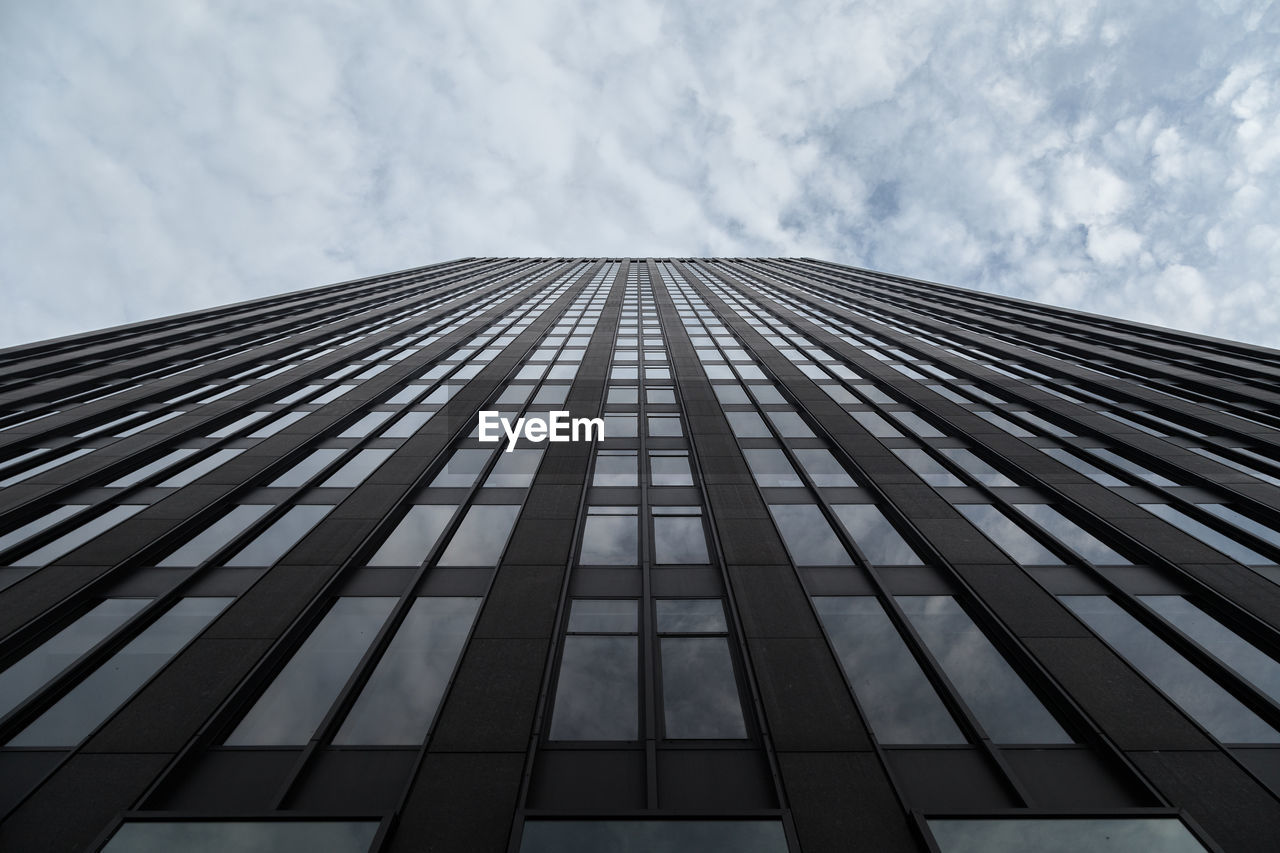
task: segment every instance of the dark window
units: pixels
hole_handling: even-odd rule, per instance
[[[637,451],[609,451],[603,450],[597,452],[592,485],[597,486],[636,486],[638,481]]]
[[[651,476],[650,484],[654,486],[688,486],[694,483],[687,452],[663,451],[651,451],[649,455]]]
[[[440,566],[473,566],[492,567],[497,565],[520,511],[520,505],[472,505],[436,564]]]
[[[664,733],[668,739],[739,739],[747,736],[727,639],[727,625],[720,601],[713,599],[696,600],[660,600],[655,603],[661,656]]]
[[[586,565],[636,565],[639,559],[638,546],[638,516],[636,507],[597,507],[588,507],[579,562]]]
[[[1206,849],[1176,817],[1141,818],[1125,817],[1005,818],[930,818],[927,823],[941,853],[1057,853],[1068,850],[1095,853],[1127,853],[1142,850],[1164,853],[1207,853]]]
[[[332,506],[302,505],[291,508],[246,546],[226,561],[226,566],[270,566],[278,560],[328,514]]]
[[[242,853],[277,853],[281,851],[311,851],[315,853],[368,853],[379,825],[376,821],[293,820],[283,821],[227,820],[223,821],[127,821],[120,826],[100,853],[168,853],[180,850],[236,850]]]
[[[192,567],[201,565],[242,533],[272,508],[270,505],[240,505],[211,524],[185,544],[157,563],[158,566],[171,567]]]
[[[434,546],[456,510],[454,505],[414,505],[366,564],[377,566],[413,566],[420,565]]]
[[[654,541],[654,564],[703,564],[709,562],[707,543],[699,507],[653,507]]]
[[[769,510],[793,561],[798,566],[829,566],[852,565],[852,560],[818,507],[812,504],[768,505]]]
[[[748,819],[744,820],[529,820],[525,822],[520,853],[564,853],[568,851],[590,851],[594,853],[633,853],[638,850],[653,853],[787,853],[788,848],[781,820],[774,819]]]
[[[872,565],[919,565],[923,562],[876,506],[868,504],[852,504],[848,505],[833,505],[832,509],[849,535]]]
[[[561,660],[549,737],[554,740],[635,740],[638,736],[638,668],[637,603],[633,600],[574,600],[571,605],[569,624]]]

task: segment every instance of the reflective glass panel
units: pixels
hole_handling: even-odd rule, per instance
[[[613,508],[590,507],[586,518],[579,562],[586,565],[636,565],[638,561],[638,516],[635,508],[623,508],[618,512],[612,512]]]
[[[744,449],[743,455],[754,478],[760,487],[799,487],[805,485],[781,449],[766,449]]]
[[[269,566],[275,563],[328,514],[332,507],[319,505],[302,505],[292,507],[246,546],[225,562],[226,566]]]
[[[1193,664],[1107,596],[1060,596],[1061,601],[1184,711],[1220,740],[1227,743],[1280,743],[1280,734]]]
[[[268,505],[240,505],[211,524],[185,544],[157,563],[159,567],[192,567],[201,565],[247,529],[255,522],[274,507]]]
[[[314,451],[299,463],[269,484],[272,487],[296,487],[304,485],[308,481],[343,455],[347,451],[337,448],[323,448]]]
[[[830,451],[822,448],[810,449],[801,449],[794,450],[797,459],[817,487],[856,487],[856,483]]]
[[[654,563],[659,564],[703,564],[709,562],[706,539],[700,515],[674,515],[658,514],[659,508],[655,508],[654,521]]]
[[[1078,853],[1130,853],[1134,851],[1158,851],[1162,853],[1206,853],[1205,849],[1177,818],[1082,817],[1078,818],[1000,818],[928,819],[928,826],[942,853]]]
[[[660,641],[665,736],[670,739],[734,739],[746,737],[746,731],[726,637],[662,637]]]
[[[215,618],[233,600],[229,598],[185,598],[180,600],[31,723],[9,742],[9,746],[71,747],[83,740]]]
[[[394,450],[386,449],[366,449],[360,451],[322,483],[321,487],[354,487],[358,485],[393,454]]]
[[[637,453],[633,451],[599,451],[597,455],[592,484],[596,486],[636,486],[638,482],[638,472]]]
[[[896,596],[897,601],[919,635],[991,738],[998,743],[1069,743],[1073,741],[958,603],[951,596]]]
[[[549,737],[554,740],[635,740],[638,736],[638,646],[636,636],[608,636],[575,634],[566,637],[561,662]]]
[[[342,597],[337,600],[225,742],[237,746],[302,745],[308,742],[393,608],[397,599],[389,597]]]
[[[572,633],[636,633],[638,626],[638,606],[636,601],[631,599],[577,599],[572,601],[568,626],[568,631]]]
[[[0,674],[0,718],[53,679],[85,653],[149,604],[151,599],[108,599],[99,603],[71,624],[28,653]]]
[[[682,486],[693,485],[693,478],[687,454],[662,453],[650,452],[650,465],[651,473],[650,484],[654,486]]]
[[[520,511],[520,505],[472,505],[436,564],[440,566],[479,566],[492,567],[497,565]]]
[[[544,452],[542,448],[532,449],[517,449],[499,454],[498,459],[483,485],[487,488],[526,488],[532,483]]]
[[[1127,565],[1131,562],[1120,555],[1052,507],[1045,504],[1013,504],[1014,507],[1073,551],[1093,563],[1100,565]]]
[[[952,473],[948,469],[922,449],[894,449],[892,452],[928,484],[932,486],[945,487],[964,486],[964,482]]]
[[[799,566],[853,565],[852,560],[818,507],[812,504],[768,505],[770,512],[794,563]]]
[[[480,598],[422,597],[416,599],[334,739],[338,745],[411,745],[421,743],[429,730],[478,611]]]
[[[787,853],[788,847],[781,821],[776,819],[749,820],[529,820],[525,822],[520,853],[564,853],[568,851],[590,851],[594,853],[744,853]]]
[[[175,851],[235,851],[245,853],[368,853],[379,826],[377,821],[252,821],[236,820],[232,821],[136,821],[123,823],[103,849],[101,853],[171,853]]]
[[[877,600],[870,596],[850,597],[814,597],[814,604],[844,670],[878,740],[886,744],[957,744],[966,742],[964,737],[919,664]]]
[[[420,505],[412,507],[367,563],[374,566],[413,566],[420,565],[434,546],[456,510],[453,505]]]
[[[1251,566],[1272,565],[1274,561],[1245,546],[1223,533],[1197,520],[1166,504],[1140,504],[1143,508],[1177,527],[1181,530],[1243,565]]]
[[[832,509],[854,542],[872,565],[919,565],[924,563],[875,505],[865,504],[849,504],[845,505],[833,505]]]
[[[772,435],[768,427],[759,414],[753,411],[728,411],[724,413],[734,435],[739,438],[766,438]]]
[[[458,449],[432,481],[429,487],[470,487],[474,483],[494,452],[488,449]]]
[[[141,505],[123,505],[117,506],[71,530],[41,547],[13,561],[11,565],[24,566],[43,566],[62,557],[145,508]]]
[[[1062,565],[1063,561],[1035,539],[1015,522],[993,506],[984,504],[956,505],[956,509],[1015,561],[1025,565]]]

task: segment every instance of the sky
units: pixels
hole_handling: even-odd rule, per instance
[[[12,2],[0,11],[0,347],[468,256],[808,256],[1280,348],[1280,2],[1158,0],[1150,3],[896,0],[877,3],[604,0],[600,2],[388,2],[134,0]]]

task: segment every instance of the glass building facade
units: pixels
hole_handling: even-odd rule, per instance
[[[1280,812],[1280,352],[807,259],[467,259],[0,351],[0,849],[92,851],[534,851],[816,853],[820,851],[1247,851],[1275,849]],[[603,423],[573,442],[481,440],[480,411],[514,421],[564,412]]]

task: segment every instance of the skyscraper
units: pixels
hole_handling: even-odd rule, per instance
[[[812,260],[466,259],[0,352],[0,849],[147,851],[185,848],[332,851],[831,851],[1268,850],[1280,835],[1280,352]],[[583,419],[583,430],[547,441],[558,419]],[[507,426],[490,441],[480,415]]]

